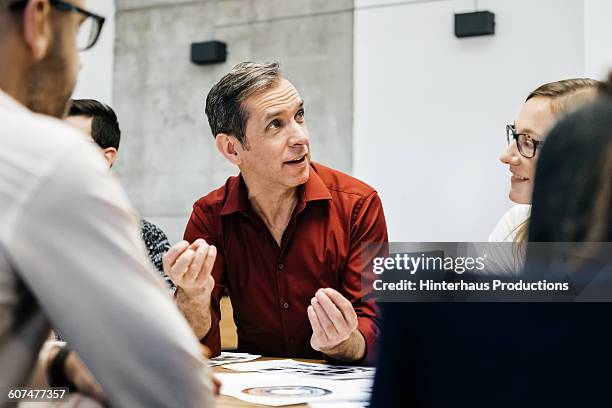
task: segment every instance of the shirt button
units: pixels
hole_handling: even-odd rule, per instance
[[[290,306],[288,302],[284,302],[282,306],[286,311],[287,308],[288,310]]]
[[[295,340],[293,337],[290,337],[288,340],[289,343],[292,344],[296,341]]]
[[[278,269],[281,270],[283,270],[285,266],[283,263],[279,263],[278,265]]]

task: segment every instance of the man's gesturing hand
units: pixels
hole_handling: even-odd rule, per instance
[[[365,340],[357,329],[358,321],[356,313],[351,303],[338,292],[330,288],[318,290],[312,299],[307,311],[313,334],[311,338],[311,346],[316,350],[323,352],[331,357],[346,361],[353,361],[361,359],[365,353]]]
[[[195,298],[205,296],[209,297],[215,284],[214,279],[211,274],[217,252],[215,247],[206,243],[203,239],[198,239],[190,245],[186,241],[182,241],[174,245],[170,249],[163,257],[163,265],[164,271],[171,279],[185,294],[188,298]]]

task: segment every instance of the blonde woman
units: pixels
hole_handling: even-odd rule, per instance
[[[569,79],[542,85],[529,94],[514,123],[506,126],[506,135],[508,146],[500,157],[500,161],[509,168],[511,174],[509,199],[516,204],[503,215],[489,237],[488,242],[514,243],[512,245],[504,244],[496,246],[490,246],[487,252],[487,269],[496,272],[511,273],[521,270],[524,263],[524,245],[527,235],[535,171],[540,150],[548,132],[562,117],[596,98],[599,81],[588,79]]]

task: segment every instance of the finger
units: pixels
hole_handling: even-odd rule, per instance
[[[93,398],[100,402],[104,404],[108,401],[104,392],[104,391],[99,383],[92,377],[92,378],[94,382],[92,385],[92,390],[91,390]]]
[[[204,356],[208,359],[212,356],[212,352],[211,351],[207,346],[200,344],[201,352],[203,356]]]
[[[210,245],[208,248],[208,252],[204,261],[202,278],[206,278],[211,275],[214,264],[217,254],[217,249],[214,245]]]
[[[322,327],[314,310],[313,306],[309,306],[307,309],[307,313],[311,326],[313,330],[313,333],[320,341],[325,343],[329,341],[325,332]]]
[[[189,268],[189,276],[196,280],[197,280],[200,273],[206,257],[208,250],[208,245],[198,245],[195,250],[194,258]],[[194,250],[191,247],[189,248]]]
[[[172,266],[176,261],[178,257],[186,250],[189,245],[188,242],[183,240],[173,245],[164,255],[162,259],[163,268],[167,275]]]
[[[171,269],[171,278],[176,276],[181,281],[188,277],[186,274],[193,259],[195,255],[194,251],[188,248],[180,255]]]
[[[332,322],[323,309],[319,303],[316,297],[312,299],[311,304],[322,327],[325,332],[327,337],[331,339],[332,338],[338,336],[338,333]]]
[[[207,291],[212,292],[215,286],[215,279],[210,275],[208,275],[207,281],[204,286],[204,289]]]
[[[335,304],[331,300],[323,290],[319,290],[315,295],[319,303],[323,309],[334,325],[334,326],[339,333],[344,333],[350,330],[349,329],[348,323],[341,312]]]
[[[195,240],[189,247],[195,251],[199,247],[203,245],[206,246],[208,246],[207,242],[203,239],[201,238],[199,238]]]
[[[212,373],[211,374],[211,378],[210,376],[213,386],[215,395],[219,395],[220,390],[221,386],[222,385],[220,380]]]
[[[350,301],[337,291],[331,288],[325,288],[324,291],[336,306],[339,308],[350,327],[355,327],[358,322],[357,315],[353,306]]]

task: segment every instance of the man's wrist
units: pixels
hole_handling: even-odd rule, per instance
[[[366,350],[366,345],[364,335],[356,328],[349,336],[347,339],[336,346],[328,350],[321,350],[324,354],[331,358],[345,362],[354,362],[362,360],[365,356]]]
[[[51,362],[48,367],[48,372],[49,382],[51,387],[67,387],[72,391],[77,390],[71,380],[67,368],[67,361],[69,356],[72,351],[67,347],[59,347],[50,351],[49,357]]]
[[[212,326],[212,319],[210,311],[211,299],[211,294],[209,293],[202,296],[198,296],[192,297],[180,287],[177,289],[176,302],[177,306],[184,316],[191,327],[196,337],[200,340],[207,336]]]
[[[209,306],[211,299],[211,292],[204,289],[197,289],[187,290],[182,287],[177,286],[176,294],[177,298],[182,298],[190,303],[195,303],[201,306]]]

